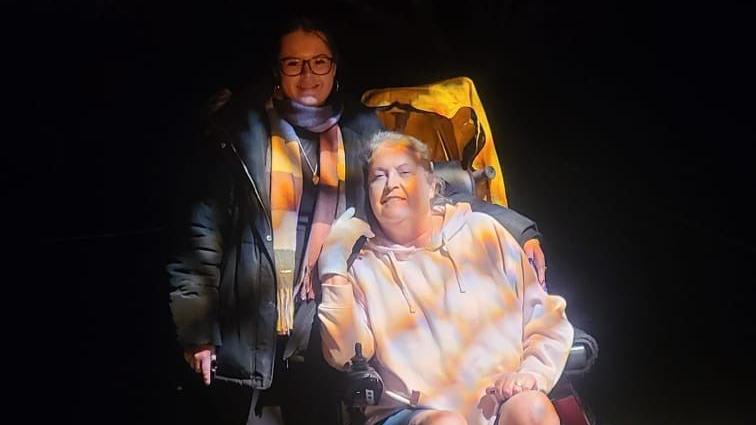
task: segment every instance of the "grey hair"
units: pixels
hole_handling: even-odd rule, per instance
[[[428,147],[425,143],[414,137],[409,135],[393,131],[378,131],[369,139],[367,144],[366,165],[366,173],[376,151],[381,147],[385,145],[399,145],[408,148],[416,157],[421,165],[426,171],[435,189],[435,196],[432,203],[437,204],[447,203],[448,200],[442,195],[445,187],[444,181],[435,175]],[[366,184],[370,179],[366,179]]]
[[[430,160],[429,150],[425,144],[416,138],[412,136],[393,131],[378,131],[369,139],[367,147],[368,151],[367,156],[367,163],[370,163],[375,152],[383,145],[401,145],[410,149],[419,159],[423,167],[427,171],[432,173],[432,166]]]

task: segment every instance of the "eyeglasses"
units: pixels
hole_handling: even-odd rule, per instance
[[[292,57],[280,59],[280,69],[283,75],[288,76],[297,76],[303,73],[305,64],[309,67],[311,73],[318,75],[323,75],[327,74],[331,71],[333,64],[333,58],[323,55],[308,59],[290,58]]]

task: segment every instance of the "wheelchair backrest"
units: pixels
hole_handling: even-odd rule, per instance
[[[421,86],[377,89],[367,91],[362,97],[362,101],[367,107],[375,108],[379,118],[386,129],[405,133],[417,138],[427,145],[433,161],[459,161],[464,169],[473,172],[491,167],[495,173],[494,178],[478,180],[475,188],[476,196],[483,200],[507,207],[507,201],[503,177],[490,128],[486,115],[472,80],[466,77],[459,77]]]

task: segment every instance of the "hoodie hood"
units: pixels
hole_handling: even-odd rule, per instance
[[[467,216],[472,212],[470,204],[464,202],[460,202],[456,204],[446,204],[432,207],[432,214],[437,215],[443,215],[443,219],[440,231],[434,233],[428,246],[422,247],[406,246],[398,244],[387,244],[374,238],[368,240],[364,248],[372,251],[379,256],[392,253],[398,258],[403,260],[406,259],[414,253],[423,250],[428,250],[433,251],[441,249],[465,226]]]
[[[408,292],[406,284],[401,272],[398,262],[411,260],[412,256],[423,251],[436,251],[449,260],[453,268],[460,293],[466,292],[462,282],[458,265],[447,246],[452,240],[463,228],[467,222],[467,218],[472,212],[471,207],[468,203],[460,202],[456,204],[447,204],[433,207],[432,214],[443,214],[441,229],[433,234],[430,243],[424,247],[405,246],[397,244],[388,245],[380,243],[374,238],[369,240],[363,249],[370,250],[380,259],[389,265],[395,282],[400,288],[411,314],[416,313],[416,308]]]

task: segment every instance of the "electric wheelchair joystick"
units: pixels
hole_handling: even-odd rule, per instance
[[[384,387],[383,380],[375,369],[369,365],[367,360],[362,353],[362,347],[360,343],[355,343],[355,354],[348,366],[346,371],[347,375],[347,388],[345,394],[345,403],[351,407],[361,407],[378,404],[382,396]]]

